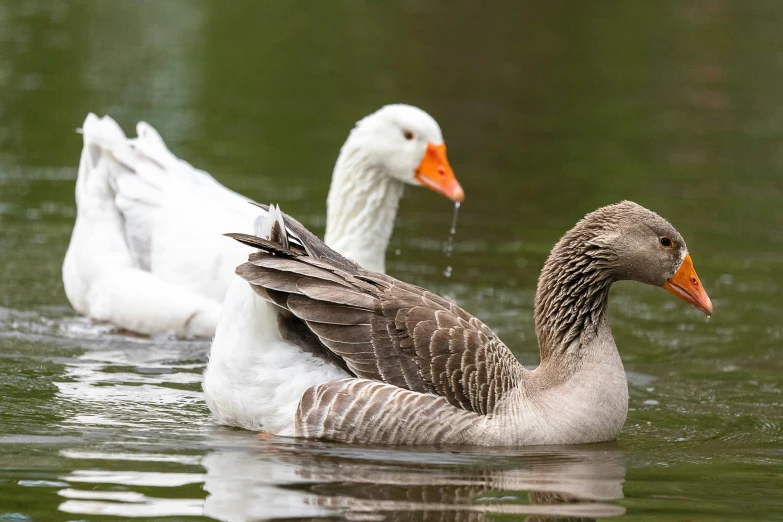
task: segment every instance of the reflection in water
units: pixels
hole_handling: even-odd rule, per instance
[[[209,495],[205,503],[205,514],[225,521],[238,522],[280,517],[326,517],[383,514],[382,520],[485,520],[488,514],[517,514],[536,515],[530,520],[544,520],[556,517],[571,520],[618,516],[626,510],[610,502],[621,498],[625,469],[622,453],[610,447],[545,447],[503,451],[482,448],[452,453],[447,450],[397,450],[299,443],[278,438],[262,438],[260,442],[248,448],[218,451],[205,457],[203,463],[207,473],[205,487]]]
[[[59,491],[60,495],[69,499],[59,506],[60,511],[68,513],[106,515],[125,517],[201,516],[203,510],[203,502],[199,500],[150,498],[140,493],[126,492],[95,492],[67,489]]]
[[[90,322],[66,318],[50,326],[59,333],[58,342],[62,344],[77,341],[87,350],[65,361],[63,377],[56,383],[59,410],[66,413],[62,422],[64,428],[77,430],[92,443],[90,449],[64,449],[58,453],[71,461],[70,472],[60,477],[68,485],[57,492],[63,499],[57,509],[66,513],[128,517],[198,516],[203,513],[203,498],[200,486],[204,480],[199,455],[183,454],[189,443],[199,444],[208,420],[199,389],[208,343],[183,341],[167,338],[153,339],[122,335]],[[49,331],[38,331],[38,335],[45,336]]]
[[[203,400],[200,392],[194,390],[200,387],[203,362],[177,361],[183,354],[176,343],[158,344],[136,342],[132,349],[123,349],[116,347],[90,351],[77,357],[76,364],[67,364],[63,382],[56,382],[65,411],[71,411],[74,415],[64,420],[65,424],[77,427],[121,427],[152,431],[175,425],[184,432],[201,429],[201,423],[191,426],[182,426],[182,422],[191,422],[194,409],[203,410]]]
[[[202,473],[171,473],[140,471],[76,470],[61,478],[71,484],[58,491],[58,495],[67,499],[59,505],[59,510],[68,513],[97,514],[129,517],[148,516],[178,516],[201,515],[203,511],[203,500],[199,498],[163,498],[150,496],[140,492],[123,490],[119,491],[115,488],[136,487],[148,491],[152,488],[163,488],[170,492],[184,485],[203,483],[204,477]],[[63,450],[60,455],[71,459],[88,460],[108,463],[125,461],[139,463],[159,462],[166,463],[174,462],[182,464],[197,465],[199,458],[190,456],[138,453],[106,453]]]
[[[84,325],[73,328],[72,319],[65,318],[40,329],[17,323],[17,334],[45,337],[53,331],[59,332],[58,343],[80,342],[83,351],[64,360],[63,374],[56,384],[61,426],[80,432],[91,445],[59,450],[59,456],[69,462],[57,485],[60,511],[72,514],[151,517],[204,515],[226,521],[247,521],[274,518],[307,517],[311,518],[340,517],[367,520],[486,520],[489,514],[529,515],[528,520],[583,520],[621,515],[626,510],[612,502],[621,498],[625,471],[624,456],[612,445],[504,450],[485,448],[436,448],[396,449],[329,444],[273,437],[258,438],[254,433],[212,426],[200,395],[200,382],[208,343],[122,336]]]
[[[780,358],[783,272],[781,115],[783,111],[783,3],[770,0],[750,2],[589,2],[455,2],[300,2],[216,1],[121,2],[0,0],[0,474],[0,519],[41,520],[92,518],[94,514],[186,517],[204,511],[226,520],[256,520],[277,504],[316,516],[333,513],[372,520],[382,501],[387,518],[486,518],[487,506],[561,513],[612,508],[623,480],[622,457],[611,450],[558,450],[543,454],[497,455],[380,451],[255,440],[255,435],[213,427],[201,399],[199,379],[208,348],[164,339],[142,340],[115,335],[111,328],[75,319],[61,287],[61,265],[75,215],[73,192],[81,140],[73,131],[90,111],[111,113],[126,126],[141,119],[153,122],[178,153],[215,174],[231,188],[283,206],[320,232],[330,166],[355,118],[384,103],[407,100],[427,109],[441,121],[460,178],[471,197],[460,211],[459,236],[450,259],[442,255],[446,206],[412,190],[402,203],[389,261],[395,277],[447,294],[493,327],[528,366],[539,362],[531,314],[538,272],[554,242],[584,212],[621,199],[637,200],[687,229],[720,313],[708,324],[655,290],[619,286],[613,290],[612,325],[630,381],[630,412],[620,440],[628,466],[625,494],[636,518],[682,520],[767,520],[781,517],[781,458],[783,408]],[[441,275],[446,264],[454,267],[451,279]]]

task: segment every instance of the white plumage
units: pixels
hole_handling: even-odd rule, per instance
[[[243,197],[225,188],[210,176],[171,154],[156,131],[144,122],[137,125],[138,138],[129,140],[110,117],[99,118],[90,113],[83,126],[84,143],[76,189],[77,218],[63,267],[63,278],[66,294],[76,310],[95,319],[108,321],[129,330],[150,334],[172,332],[182,335],[210,336],[220,312],[220,302],[231,279],[236,260],[242,259],[244,252],[220,234],[228,228],[243,227],[247,230],[258,209],[251,208]]]
[[[235,277],[225,298],[222,320],[218,324],[203,384],[207,403],[219,423],[290,436],[294,435],[293,414],[303,393],[315,383],[326,382],[348,376],[345,372],[322,359],[306,353],[280,338],[275,307],[255,294],[244,279]],[[284,226],[284,220],[278,207],[271,206],[268,214],[257,217],[254,234],[269,239],[274,222]]]
[[[77,219],[63,266],[63,282],[68,299],[79,313],[143,334],[174,333],[187,336],[213,336],[223,300],[234,277],[234,268],[246,259],[247,249],[221,234],[228,232],[250,232],[259,209],[247,204],[248,199],[228,189],[209,175],[172,154],[154,128],[143,122],[137,125],[138,138],[128,139],[113,119],[89,114],[83,125],[84,143],[76,189]],[[436,121],[420,109],[404,105],[389,105],[358,122],[342,149],[335,168],[328,203],[327,242],[339,251],[374,270],[384,270],[384,257],[404,184],[421,185],[421,168],[435,146],[443,147],[441,133]],[[442,189],[427,181],[428,186],[455,199],[462,199],[462,192],[443,154],[441,162],[451,177],[451,186],[434,172],[424,174],[442,183]]]

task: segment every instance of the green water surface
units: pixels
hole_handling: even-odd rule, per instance
[[[783,299],[783,3],[772,1],[414,1],[401,2],[250,0],[0,0],[0,520],[205,519],[244,521],[274,518],[376,520],[583,520],[616,516],[626,520],[783,520]],[[459,216],[453,257],[442,253],[452,215],[451,203],[425,190],[407,190],[390,248],[388,270],[394,276],[448,294],[495,329],[526,366],[538,363],[531,308],[538,273],[552,244],[587,211],[628,198],[659,212],[681,231],[716,310],[711,320],[660,289],[622,282],[611,291],[610,319],[629,379],[630,412],[618,442],[600,445],[499,450],[461,448],[367,448],[267,438],[214,425],[199,392],[208,350],[207,342],[127,337],[75,316],[63,292],[60,269],[75,215],[74,186],[82,139],[74,132],[89,111],[114,116],[129,134],[139,119],[155,125],[174,152],[252,199],[277,203],[320,235],[323,231],[325,199],[336,154],[355,121],[386,103],[409,102],[429,111],[442,126],[453,168],[468,194]]]

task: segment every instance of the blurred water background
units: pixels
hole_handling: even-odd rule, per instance
[[[396,2],[216,1],[0,0],[0,520],[209,519],[240,521],[272,518],[386,520],[583,520],[616,516],[626,520],[783,520],[783,363],[781,358],[783,261],[783,3],[772,1],[689,0],[652,2],[407,0]],[[269,438],[212,424],[199,387],[209,345],[205,342],[127,337],[74,316],[62,289],[60,269],[75,215],[74,188],[81,141],[75,131],[89,111],[114,116],[129,134],[138,119],[154,124],[174,152],[248,197],[279,204],[319,234],[323,232],[325,199],[336,154],[354,122],[385,103],[410,102],[430,112],[441,123],[453,168],[466,191],[451,259],[442,254],[453,212],[449,202],[425,190],[407,190],[389,252],[389,273],[449,295],[493,327],[526,365],[538,362],[531,307],[537,275],[553,243],[588,210],[624,199],[635,200],[667,217],[687,239],[696,268],[716,307],[711,321],[661,289],[618,283],[612,293],[609,315],[630,382],[630,413],[617,443],[517,450],[361,448]]]

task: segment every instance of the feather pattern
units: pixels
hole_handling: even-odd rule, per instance
[[[231,236],[258,249],[237,271],[259,297],[274,303],[288,342],[342,370],[343,378],[323,379],[302,390],[298,404],[283,433],[349,442],[396,444],[443,443],[501,445],[587,443],[615,438],[625,421],[628,395],[625,375],[606,315],[609,286],[620,278],[657,284],[671,276],[682,262],[681,252],[660,251],[657,234],[663,233],[679,243],[681,238],[663,218],[627,201],[586,216],[554,247],[541,276],[536,297],[536,327],[542,356],[541,365],[533,371],[524,369],[501,340],[483,323],[452,302],[422,288],[365,269],[335,253],[278,210],[269,214],[281,223],[275,229],[289,238]]]
[[[424,444],[434,441],[458,444],[468,442],[470,427],[482,422],[480,415],[450,407],[445,399],[436,395],[412,392],[389,384],[367,379],[345,379],[327,383],[307,389],[299,404],[296,420],[296,432],[299,437],[337,439],[342,441],[381,444]],[[415,415],[408,415],[403,412],[415,412]]]
[[[269,251],[265,260],[262,253],[253,254],[256,260],[239,266],[236,272],[252,285],[289,294],[274,301],[303,321],[324,347],[338,356],[357,377],[374,380],[419,393],[434,393],[444,398],[450,405],[484,415],[489,414],[521,375],[522,368],[508,349],[487,326],[454,304],[424,289],[352,266],[348,270],[326,270],[310,264],[311,258],[290,251],[287,255],[278,245],[270,245],[268,241],[258,238],[253,244]]]

